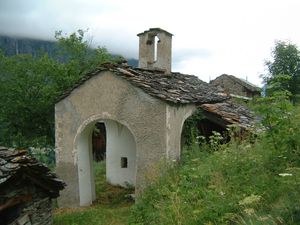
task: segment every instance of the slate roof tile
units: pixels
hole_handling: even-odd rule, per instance
[[[36,160],[36,159],[28,155],[27,150],[23,150],[9,149],[5,147],[0,147],[0,188],[9,182],[11,182],[15,179],[23,179],[25,176],[38,186],[42,184],[42,188],[48,192],[51,197],[56,197],[59,195],[59,191],[63,189],[66,185],[62,180],[58,179],[56,175],[50,171],[50,169]],[[38,183],[35,181],[39,181]]]
[[[58,100],[59,101],[70,95],[73,90],[83,84],[92,77],[95,76],[104,71],[109,71],[131,83],[133,85],[141,89],[148,94],[152,96],[160,99],[169,103],[178,104],[185,104],[194,103],[196,104],[221,102],[230,98],[229,96],[215,87],[201,80],[197,77],[192,75],[187,75],[176,72],[169,74],[164,74],[164,72],[159,70],[154,70],[135,68],[122,64],[104,63],[93,71],[87,74],[72,87],[63,94]]]
[[[231,102],[221,102],[223,103],[207,104],[203,104],[199,107],[207,113],[210,113],[220,118],[224,121],[225,121],[229,124],[236,124],[243,128],[247,129],[253,127],[257,121],[258,119],[251,110],[246,107],[242,105]]]

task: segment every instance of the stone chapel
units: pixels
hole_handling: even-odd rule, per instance
[[[59,203],[61,207],[73,207],[90,205],[95,198],[95,187],[93,170],[92,143],[92,133],[96,123],[104,123],[106,131],[106,178],[109,183],[123,186],[130,185],[135,186],[135,191],[138,196],[147,184],[145,176],[150,172],[152,168],[163,160],[179,160],[181,151],[181,135],[184,122],[190,116],[203,104],[207,105],[226,101],[229,97],[218,89],[199,79],[195,76],[182,74],[171,70],[172,42],[172,34],[159,28],[152,28],[138,35],[139,39],[139,65],[137,69],[122,63],[118,64],[106,63],[89,73],[71,89],[65,92],[55,106],[56,155],[57,173],[67,184],[66,188],[61,192]]]

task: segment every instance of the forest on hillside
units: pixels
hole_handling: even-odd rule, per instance
[[[50,56],[54,56],[57,46],[56,42],[52,41],[40,40],[27,38],[23,38],[6,36],[0,36],[0,48],[6,56],[11,56],[21,54],[29,54],[35,56],[42,53],[42,52],[46,52]]]
[[[29,54],[35,57],[44,53],[46,53],[51,57],[59,57],[59,52],[58,54],[59,49],[57,39],[56,41],[44,40],[35,39],[29,38],[25,38],[9,36],[0,35],[0,50],[4,52],[2,53],[7,56],[11,56],[21,54]],[[128,58],[127,61],[129,65],[134,66],[134,67],[138,65],[138,60],[133,58]]]
[[[0,100],[2,105],[0,111],[0,145],[7,146],[21,147],[38,146],[54,146],[54,106],[55,102],[59,96],[87,73],[103,63],[108,61],[113,62],[124,61],[124,57],[111,54],[103,47],[91,48],[90,44],[85,37],[86,32],[82,30],[67,35],[63,35],[61,31],[55,33],[55,42],[22,38],[0,37]],[[137,60],[133,59],[127,62],[137,66]]]
[[[5,47],[1,48],[0,55],[0,99],[1,103],[0,114],[0,145],[5,146],[19,147],[42,146],[54,146],[54,105],[59,96],[66,90],[71,87],[88,72],[92,70],[104,62],[117,62],[120,60],[124,60],[123,57],[111,55],[105,48],[90,48],[89,43],[84,39],[85,31],[79,30],[69,35],[64,35],[60,32],[55,33],[56,42],[51,42],[28,40],[17,40],[5,39]],[[18,54],[13,54],[16,50]],[[45,50],[50,49],[49,53]],[[9,51],[12,55],[8,55]]]

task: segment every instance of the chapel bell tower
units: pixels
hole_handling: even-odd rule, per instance
[[[154,69],[163,70],[167,74],[171,73],[172,53],[172,34],[162,29],[158,28],[151,28],[148,30],[138,34],[139,38],[139,68],[150,69]]]

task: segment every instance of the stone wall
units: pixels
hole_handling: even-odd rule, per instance
[[[27,203],[22,211],[22,214],[28,214],[31,220],[32,225],[51,225],[53,220],[52,215],[52,203],[51,199],[47,196],[40,195],[36,195],[35,197],[34,195],[33,201]]]
[[[23,183],[24,182],[19,183],[17,182],[15,183],[11,183],[7,186],[2,189],[1,194],[1,199],[5,199],[5,201],[9,201],[9,200],[18,202],[17,204],[5,209],[1,213],[1,221],[3,224],[16,225],[24,224],[37,225],[52,225],[52,202],[49,196],[41,189],[37,187],[29,182]]]

